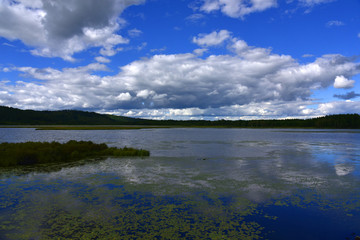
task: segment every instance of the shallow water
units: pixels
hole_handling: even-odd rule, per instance
[[[91,140],[97,143],[106,143],[110,146],[122,147],[127,146],[150,150],[151,158],[108,158],[103,161],[59,166],[44,166],[34,169],[19,168],[2,170],[0,174],[0,239],[98,238],[102,239],[125,238],[195,239],[199,237],[213,239],[223,238],[246,239],[353,239],[360,234],[360,131],[321,130],[256,129],[157,129],[98,131],[37,131],[33,129],[0,129],[0,142]]]

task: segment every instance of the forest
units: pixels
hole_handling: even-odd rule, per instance
[[[309,119],[261,120],[219,120],[215,121],[203,120],[152,120],[119,116],[74,110],[48,111],[23,110],[2,106],[0,106],[0,125],[87,125],[131,125],[154,126],[187,127],[218,127],[241,128],[308,128],[331,129],[360,129],[360,115],[356,113],[352,114],[346,114],[330,115],[322,117]]]

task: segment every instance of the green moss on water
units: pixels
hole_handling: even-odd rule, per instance
[[[88,158],[98,158],[106,156],[122,157],[129,156],[148,156],[150,155],[149,151],[125,147],[121,148],[108,147],[106,144],[97,144],[90,141],[76,141],[72,140],[65,143],[51,142],[36,142],[14,143],[0,143],[0,167],[4,167],[24,165],[32,165],[50,163],[54,163],[73,162]]]

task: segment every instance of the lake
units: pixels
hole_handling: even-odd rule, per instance
[[[360,130],[250,129],[178,128],[165,129],[70,131],[40,131],[30,128],[1,128],[0,133],[0,142],[51,141],[65,142],[69,140],[81,140],[105,143],[112,147],[129,147],[142,148],[150,151],[152,156],[144,158],[109,158],[99,161],[84,161],[74,164],[53,165],[0,170],[0,239],[185,239],[351,239],[360,236]]]

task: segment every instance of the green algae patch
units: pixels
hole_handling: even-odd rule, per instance
[[[97,144],[90,141],[76,141],[72,140],[65,143],[53,142],[36,142],[14,143],[0,143],[0,167],[6,167],[26,165],[31,165],[53,163],[59,163],[79,161],[80,160],[90,158],[99,158],[108,156],[117,157],[124,157],[137,156],[142,157],[150,155],[149,151],[140,149],[129,148],[127,147],[122,148],[108,147],[105,143]]]

